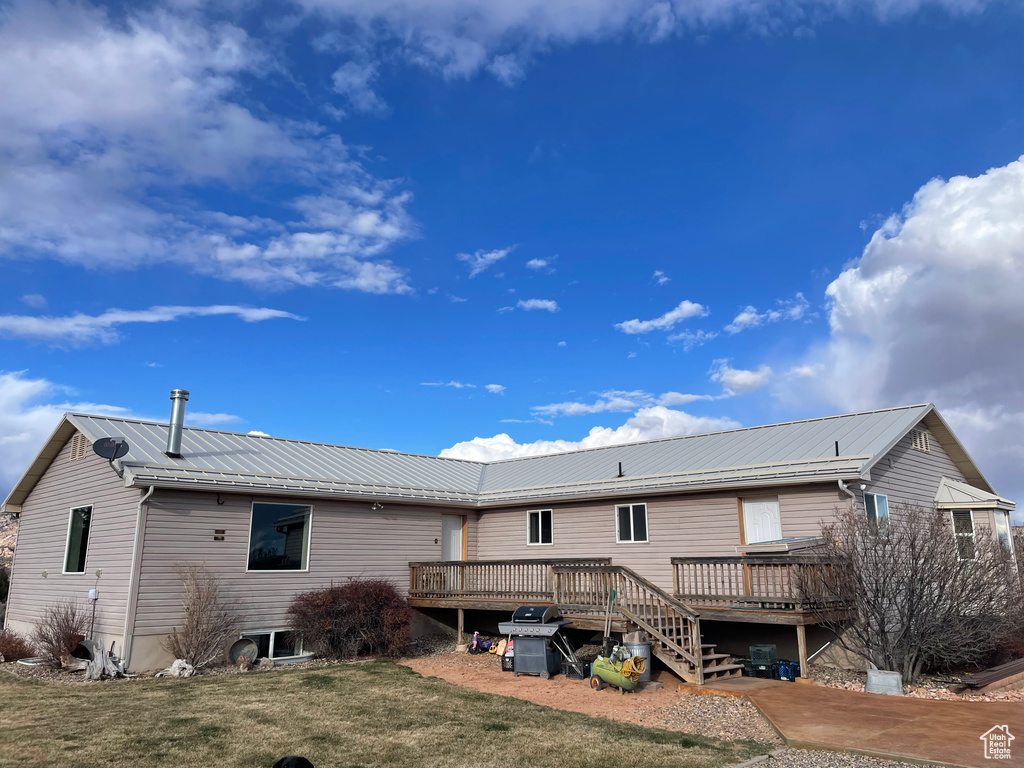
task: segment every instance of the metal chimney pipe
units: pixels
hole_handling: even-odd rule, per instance
[[[173,458],[181,458],[180,450],[185,408],[185,404],[189,398],[189,391],[182,389],[173,389],[170,394],[172,405],[169,426],[166,455]]]

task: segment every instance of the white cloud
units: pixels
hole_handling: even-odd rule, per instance
[[[322,285],[381,293],[409,292],[403,270],[380,257],[394,243],[415,236],[417,228],[405,209],[410,197],[391,181],[374,178],[341,139],[314,125],[247,108],[243,80],[264,77],[276,70],[263,45],[229,22],[207,22],[181,4],[159,10],[130,9],[113,20],[104,10],[82,4],[14,1],[0,18],[0,154],[4,159],[5,182],[0,189],[0,257],[56,259],[90,268],[129,269],[156,264],[170,264],[197,273],[269,286]],[[230,215],[204,206],[204,192],[214,190],[299,212],[276,219]],[[274,189],[296,190],[294,198],[276,199]]]
[[[546,269],[549,265],[548,261],[543,259],[535,258],[526,262],[526,267],[533,270],[541,270]]]
[[[262,431],[256,430],[251,430],[246,434],[254,436],[267,437],[271,436],[267,433]]]
[[[336,92],[346,97],[353,108],[359,112],[380,114],[387,110],[387,104],[373,91],[372,84],[378,77],[378,70],[377,65],[372,63],[362,64],[350,61],[338,68],[332,76],[333,85]]]
[[[807,364],[791,367],[786,373],[787,377],[805,378],[814,378],[821,374],[823,367],[821,364]]]
[[[465,383],[458,381],[453,380],[446,382],[441,381],[439,382],[421,382],[421,386],[448,387],[459,389],[468,388],[476,388],[477,385]]]
[[[757,327],[766,323],[774,323],[783,320],[799,320],[805,317],[809,308],[809,304],[802,293],[798,292],[793,299],[776,301],[776,307],[759,314],[756,307],[748,305],[723,329],[731,334],[736,334],[749,328]]]
[[[554,313],[559,311],[559,307],[556,301],[544,299],[528,299],[518,301],[516,306],[521,309],[528,311],[537,310],[542,310]]]
[[[506,390],[505,386],[498,384],[485,384],[485,389],[489,392],[493,394],[502,394]]]
[[[656,270],[653,274],[652,278],[659,286],[663,286],[670,282],[671,278],[664,273],[664,272],[660,270]]]
[[[666,406],[685,405],[696,401],[717,399],[713,396],[688,394],[672,391],[657,395],[641,390],[626,391],[611,390],[601,393],[596,401],[589,403],[571,401],[531,407],[535,414],[550,416],[565,415],[578,415],[608,412],[624,412],[655,405]]]
[[[250,323],[280,318],[299,320],[304,319],[289,312],[267,308],[252,308],[229,305],[213,305],[209,306],[157,306],[144,310],[128,310],[112,309],[95,316],[80,313],[63,317],[43,317],[12,315],[0,315],[0,335],[28,340],[49,342],[58,345],[77,346],[92,343],[113,344],[120,339],[117,329],[120,325],[136,323],[159,323],[175,321],[184,318],[223,316],[233,316]]]
[[[655,319],[642,321],[638,319],[634,319],[615,324],[615,327],[628,334],[644,334],[656,330],[668,330],[674,327],[680,321],[693,317],[702,317],[708,315],[708,310],[700,304],[684,299],[678,306]]]
[[[502,433],[489,438],[476,437],[471,440],[457,443],[450,448],[441,451],[440,456],[481,461],[491,461],[615,445],[737,428],[741,424],[729,418],[701,417],[659,406],[641,408],[619,428],[593,427],[587,436],[578,441],[558,440],[540,440],[529,443],[517,443],[508,434]]]
[[[200,427],[221,424],[227,424],[238,423],[244,420],[240,416],[223,413],[186,412],[186,423]]]
[[[33,308],[40,309],[45,308],[48,304],[46,297],[40,294],[26,294],[21,297],[21,301],[26,305]]]
[[[553,47],[626,36],[649,44],[680,34],[702,35],[723,26],[740,27],[764,34],[790,31],[803,35],[813,34],[812,24],[838,17],[868,14],[883,22],[903,18],[926,7],[943,9],[953,15],[978,14],[990,4],[984,0],[835,0],[764,3],[757,0],[694,0],[685,4],[668,0],[589,0],[585,2],[551,2],[547,0],[403,0],[299,0],[307,10],[318,13],[318,24],[324,17],[341,23],[342,29],[357,28],[351,35],[397,52],[407,60],[449,78],[467,78],[485,68],[502,82],[517,83],[525,63],[534,53]]]
[[[845,411],[935,401],[1000,494],[1024,498],[1024,480],[1019,472],[1024,452],[1021,424],[1024,417],[1024,304],[1019,300],[1024,293],[1024,157],[977,176],[932,180],[922,186],[898,216],[892,216],[874,233],[859,260],[848,266],[828,287],[830,336],[826,344],[810,352],[803,364],[822,366],[822,373],[803,388],[778,393],[802,401],[810,395]]]
[[[559,341],[557,345],[557,346],[561,348],[567,346],[567,342],[563,341]]]
[[[457,259],[466,263],[470,269],[469,277],[472,278],[483,272],[500,260],[505,258],[516,246],[513,245],[503,249],[497,249],[489,251],[477,250],[473,254],[463,253],[456,254]]]
[[[767,384],[772,375],[772,369],[766,365],[762,365],[756,370],[733,369],[729,364],[729,359],[715,359],[709,372],[711,380],[721,384],[725,392],[731,394],[745,394],[760,388]]]
[[[57,425],[64,412],[78,411],[101,415],[124,417],[131,416],[130,410],[121,407],[96,403],[63,401],[59,399],[65,394],[61,387],[43,378],[34,379],[26,376],[25,372],[0,372],[0,500],[4,499]]]
[[[668,342],[681,342],[685,352],[691,351],[694,347],[701,346],[717,337],[718,333],[714,331],[697,330],[697,331],[684,330],[680,333],[667,336]]]

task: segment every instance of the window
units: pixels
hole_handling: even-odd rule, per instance
[[[617,517],[617,543],[643,543],[648,541],[646,504],[619,505],[616,509]]]
[[[269,503],[253,503],[250,530],[248,564],[248,571],[272,571],[307,570],[310,532],[311,507],[307,506]]]
[[[75,574],[84,573],[86,561],[91,520],[93,509],[91,505],[71,509],[69,520],[64,567],[63,573]]]
[[[889,515],[887,497],[884,495],[864,493],[865,506],[869,527],[874,531],[880,530],[884,531],[888,525]]]
[[[975,560],[975,535],[972,512],[971,510],[952,510],[953,533],[958,556],[962,560]]]
[[[528,511],[528,545],[548,545],[552,544],[552,510],[549,509],[545,510],[540,510]]]
[[[277,630],[266,632],[242,633],[241,638],[252,640],[257,646],[257,658],[288,658],[302,655],[301,642],[292,631]]]
[[[930,449],[929,434],[923,430],[915,430],[917,429],[911,431],[911,445],[912,449],[929,453]]]
[[[996,536],[999,542],[1008,554],[1013,554],[1012,541],[1009,518],[1009,513],[1001,510],[994,510]]]

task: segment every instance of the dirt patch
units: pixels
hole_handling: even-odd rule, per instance
[[[677,689],[680,681],[667,671],[654,671],[653,681],[661,686],[646,687],[634,693],[622,694],[610,687],[600,691],[593,691],[586,680],[573,680],[560,675],[548,680],[535,676],[516,676],[500,670],[500,658],[487,654],[477,656],[460,653],[451,654],[411,659],[400,662],[426,677],[437,677],[458,685],[484,692],[508,696],[555,708],[639,725],[702,735],[727,740],[750,740],[765,743],[780,743],[772,728],[748,701],[740,699],[680,693]]]
[[[951,679],[957,679],[959,674],[940,677],[923,676],[917,685],[904,685],[904,695],[908,697],[936,700],[980,702],[1007,701],[1024,701],[1024,689],[1017,687],[1006,690],[996,691],[986,694],[957,694],[947,689]],[[821,668],[813,671],[812,676],[816,684],[824,686],[857,692],[864,692],[867,678],[866,672]]]

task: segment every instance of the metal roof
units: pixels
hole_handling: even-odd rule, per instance
[[[956,508],[971,508],[975,509],[990,508],[996,508],[1006,510],[1015,510],[1015,503],[992,493],[988,493],[968,484],[947,478],[943,476],[940,480],[934,501],[936,506],[941,509]]]
[[[292,496],[339,496],[358,499],[392,499],[473,508],[607,496],[776,485],[869,477],[870,467],[923,419],[938,424],[938,438],[962,466],[966,478],[992,490],[930,405],[917,405],[681,437],[486,463],[188,427],[183,430],[181,459],[165,455],[168,426],[160,423],[72,413],[66,416],[3,506],[16,512],[43,472],[76,429],[92,441],[109,436],[124,437],[131,447],[127,455],[112,464],[128,486],[154,486],[222,491],[243,491]]]

